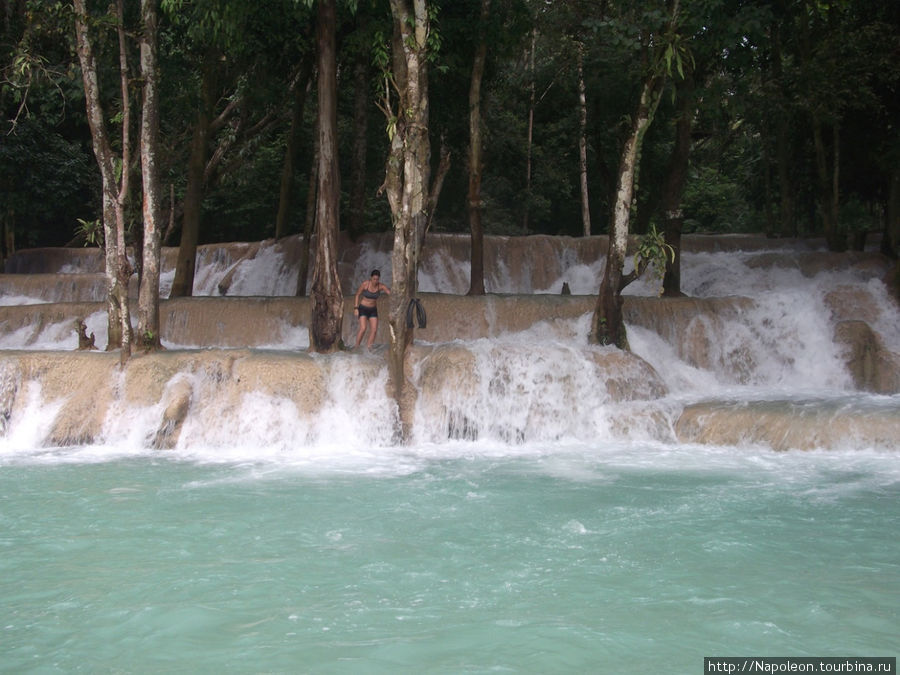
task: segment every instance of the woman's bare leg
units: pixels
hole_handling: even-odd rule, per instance
[[[361,316],[359,318],[359,327],[357,336],[356,341],[355,348],[358,348],[360,345],[367,328],[367,317]]]
[[[369,320],[369,334],[367,342],[367,348],[371,349],[374,342],[375,336],[377,331],[378,319],[377,317],[371,317]]]

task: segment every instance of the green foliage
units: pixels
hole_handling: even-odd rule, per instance
[[[744,196],[744,185],[720,173],[714,167],[699,167],[692,172],[685,189],[683,208],[685,215],[683,229],[685,233],[699,232],[706,233],[729,233],[758,231],[762,229],[762,219],[760,214],[754,214]]]
[[[69,66],[74,35],[72,28],[72,12],[69,3],[57,2],[28,2],[20,16],[10,8],[5,14],[4,32],[0,34],[0,104],[4,118],[0,133],[9,133],[31,113],[60,115],[69,101],[78,97],[70,83],[75,74]]]
[[[658,231],[655,225],[651,225],[647,233],[640,237],[633,260],[635,269],[642,271],[649,266],[653,268],[656,277],[661,283],[664,277],[667,262],[675,260],[675,249],[665,242],[664,234]],[[660,295],[662,292],[662,286],[660,286]]]
[[[20,120],[14,132],[0,136],[0,204],[14,214],[14,225],[18,246],[35,246],[65,243],[71,235],[70,225],[63,225],[71,222],[71,211],[95,213],[99,191],[98,171],[89,146],[80,141],[67,138],[71,130],[62,125],[49,125],[33,116]]]
[[[436,3],[432,2],[427,5],[428,26],[429,26],[426,38],[426,50],[427,58],[430,63],[437,63],[443,42],[443,38],[439,22],[440,6]],[[446,66],[438,64],[437,67],[440,71],[446,69]]]
[[[880,230],[883,216],[882,210],[875,204],[865,204],[857,198],[853,197],[844,201],[841,205],[839,218],[842,226],[852,233],[876,232]]]
[[[374,36],[372,47],[372,61],[382,75],[389,73],[391,66],[391,49],[390,44],[384,32],[385,31],[377,31]]]
[[[83,240],[83,246],[89,246],[104,247],[104,230],[101,221],[98,219],[88,221],[77,217],[78,226],[75,229],[76,238]]]
[[[783,188],[777,181],[776,150],[787,149],[795,212],[814,214],[818,192],[809,125],[813,112],[827,125],[840,124],[841,219],[851,228],[870,227],[887,194],[886,179],[900,157],[897,137],[900,31],[895,4],[872,0],[737,4],[723,0],[683,0],[675,25],[661,3],[546,2],[542,0],[493,0],[486,32],[490,44],[484,82],[484,225],[489,234],[580,234],[577,156],[578,115],[574,44],[583,44],[588,116],[588,174],[594,232],[601,232],[610,211],[622,141],[629,130],[639,85],[655,65],[671,80],[691,74],[697,85],[691,167],[683,202],[685,232],[761,231],[767,210],[777,210]],[[267,237],[274,217],[295,75],[312,48],[314,0],[161,0],[160,39],[162,150],[159,158],[165,189],[174,185],[177,212],[185,190],[185,168],[198,109],[203,64],[214,63],[213,116],[218,122],[208,148],[223,157],[207,183],[201,242]],[[99,215],[99,181],[85,118],[81,76],[74,57],[71,3],[60,0],[9,3],[0,32],[0,109],[5,123],[0,140],[0,203],[12,210],[19,246],[68,242],[73,212],[90,222]],[[433,226],[444,231],[466,230],[468,93],[480,0],[430,1],[429,66],[430,127],[433,148],[444,135],[453,157]],[[339,68],[345,74],[358,53],[370,54],[373,66],[368,141],[367,213],[372,229],[388,227],[384,198],[376,196],[396,118],[378,115],[375,92],[393,96],[390,11],[384,1],[339,0]],[[641,152],[639,208],[653,214],[664,182],[677,107],[664,95]],[[119,122],[117,46],[105,2],[91,1],[105,107],[113,123]],[[309,94],[294,184],[294,231],[299,230],[313,148],[315,87]],[[353,77],[340,77],[340,157],[346,185],[350,151]],[[531,148],[527,145],[532,84],[535,98]],[[266,117],[270,125],[251,139],[248,131]],[[536,42],[533,74],[530,68],[532,27]],[[134,26],[136,3],[129,3],[129,26]],[[526,163],[531,160],[530,188],[526,182]],[[217,119],[233,103],[230,116]]]
[[[210,191],[204,201],[204,218],[201,232],[205,241],[260,240],[274,235],[274,216],[277,211],[281,165],[283,158],[283,148],[268,143],[252,152],[248,151],[242,162],[222,178],[220,184]],[[297,172],[295,183],[295,201],[303,203],[306,192],[306,167],[301,166]],[[302,212],[297,210],[291,232],[301,231]]]
[[[158,345],[158,338],[156,334],[152,331],[148,329],[143,332],[140,337],[140,346],[145,349],[155,349]]]
[[[662,61],[666,75],[673,78],[676,74],[682,80],[685,76],[685,68],[694,68],[694,58],[690,48],[690,40],[684,34],[673,31],[666,36],[666,42],[663,50]]]

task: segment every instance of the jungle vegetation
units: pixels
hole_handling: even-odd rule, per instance
[[[825,236],[833,248],[858,246],[868,232],[885,232],[898,199],[900,40],[900,4],[873,0],[682,0],[677,46],[684,51],[666,79],[640,153],[632,232],[665,227],[666,212],[681,211],[683,232],[764,232],[773,236]],[[605,234],[612,216],[619,159],[646,70],[645,40],[666,12],[665,2],[597,0],[430,0],[432,24],[428,87],[432,165],[438,165],[441,143],[451,159],[431,225],[432,231],[469,232],[474,195],[485,234]],[[161,0],[158,25],[160,133],[157,155],[164,245],[178,245],[184,219],[197,218],[198,242],[254,240],[303,232],[311,202],[310,177],[316,170],[316,7],[303,0]],[[102,219],[102,180],[92,151],[71,1],[3,0],[0,4],[0,206],[5,248],[68,244],[75,239],[80,223]],[[352,234],[390,229],[389,203],[381,193],[391,137],[382,104],[393,28],[388,0],[336,2],[337,126],[341,227]],[[87,0],[104,108],[110,121],[112,149],[121,157],[122,110],[115,3]],[[139,121],[141,2],[123,2],[134,139]],[[481,52],[478,192],[474,193],[469,169],[472,74]],[[131,181],[126,208],[129,241],[141,225],[140,178]],[[672,208],[672,171],[685,166],[678,208]],[[128,171],[141,173],[134,152]],[[205,146],[192,160],[192,144]],[[896,248],[894,231],[886,248]]]
[[[883,253],[895,257],[900,249],[900,136],[897,131],[900,71],[900,4],[871,0],[298,0],[2,0],[0,41],[0,224],[4,256],[19,247],[102,244],[105,252],[110,345],[128,359],[134,342],[128,285],[135,270],[139,275],[138,345],[158,350],[160,245],[179,246],[171,297],[191,295],[198,243],[302,236],[306,250],[315,242],[309,326],[311,352],[341,350],[343,298],[337,271],[339,232],[393,231],[389,366],[390,388],[400,410],[403,436],[408,403],[405,361],[413,333],[405,318],[416,294],[418,254],[428,231],[469,232],[471,239],[471,294],[485,294],[482,255],[484,234],[610,235],[589,341],[627,348],[621,292],[647,264],[664,267],[663,294],[680,295],[680,240],[684,232],[762,232],[773,237],[821,236],[832,251],[863,247],[868,233],[879,232]],[[644,234],[631,272],[625,266],[630,234]],[[298,295],[306,291],[306,265],[298,275]]]

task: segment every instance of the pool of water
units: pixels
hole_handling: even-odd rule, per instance
[[[329,461],[252,461],[252,452],[223,461],[150,453],[131,455],[96,448],[43,451],[0,458],[0,670],[7,672],[216,672],[257,673],[702,672],[704,656],[895,656],[900,648],[900,464],[894,454],[864,451],[796,453],[678,446],[488,448],[462,444],[429,448],[397,448]]]

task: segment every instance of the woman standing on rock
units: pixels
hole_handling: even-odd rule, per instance
[[[380,282],[380,271],[376,269],[371,272],[370,278],[361,284],[354,299],[354,313],[359,319],[359,327],[355,347],[359,347],[366,332],[368,330],[367,348],[370,349],[374,341],[378,323],[377,304],[378,297],[383,293],[390,295],[390,289]]]

